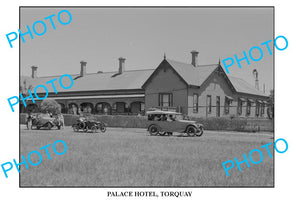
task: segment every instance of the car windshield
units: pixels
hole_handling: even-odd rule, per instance
[[[177,114],[177,115],[172,116],[175,117],[175,120],[183,120],[183,116],[181,114]]]
[[[167,114],[149,114],[148,116],[148,120],[155,121],[169,121],[188,120],[181,114],[174,114],[176,113],[169,114],[165,113]]]

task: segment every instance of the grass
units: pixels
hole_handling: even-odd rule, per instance
[[[145,129],[132,129],[108,128],[107,133],[75,133],[69,128],[62,130],[27,130],[21,125],[21,153],[27,158],[28,153],[50,143],[60,139],[66,142],[68,149],[65,155],[56,155],[50,146],[48,149],[52,159],[48,160],[46,153],[41,151],[43,159],[41,164],[35,167],[31,165],[28,170],[21,165],[21,186],[96,186],[100,187],[129,186],[162,186],[166,187],[177,186],[193,187],[210,186],[273,186],[273,158],[270,159],[266,150],[261,148],[264,158],[262,163],[255,165],[250,162],[250,169],[243,163],[241,173],[236,166],[228,172],[231,176],[227,177],[222,166],[223,161],[232,160],[236,157],[241,161],[244,152],[247,156],[252,149],[259,149],[261,145],[274,141],[271,133],[212,132],[207,130],[202,137],[198,137],[164,136],[148,136]],[[64,147],[57,144],[57,150],[62,152]],[[37,162],[36,155],[31,156],[32,161]],[[258,161],[258,156],[253,155],[253,159]]]

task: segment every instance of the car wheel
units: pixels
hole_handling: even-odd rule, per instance
[[[158,133],[161,137],[162,136],[166,135],[167,132],[160,132]]]
[[[73,130],[76,132],[80,131],[79,130],[78,126],[76,124],[74,127],[73,125]]]
[[[103,134],[106,130],[106,127],[105,126],[101,126],[100,129],[100,130]]]
[[[157,126],[156,125],[152,125],[151,127],[150,125],[149,131],[150,135],[155,136],[159,133],[159,130]]]
[[[53,127],[52,126],[50,122],[48,122],[47,127],[49,130]]]
[[[87,125],[83,122],[82,121],[79,125],[80,130],[81,129],[85,129]]]
[[[198,129],[200,129],[199,132],[198,132],[195,134],[199,137],[202,136],[204,132],[204,128],[202,126]]]
[[[92,132],[95,133],[97,132],[97,127],[96,126],[92,126],[91,129]]]
[[[196,131],[197,132],[195,127],[193,126],[189,126],[186,131],[186,134],[187,132],[188,136],[193,137],[196,135]]]

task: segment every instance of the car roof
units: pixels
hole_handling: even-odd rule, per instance
[[[156,110],[152,110],[154,111],[147,111],[146,114],[161,114],[176,115],[181,115],[181,113],[170,111]]]

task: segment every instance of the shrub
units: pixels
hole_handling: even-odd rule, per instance
[[[104,122],[105,123],[110,127],[114,127],[133,128],[146,128],[147,126],[147,119],[146,117],[142,117],[121,115],[87,115],[85,116],[95,120]],[[66,126],[71,126],[79,117],[78,115],[74,115],[64,114],[64,121]]]
[[[198,121],[198,122],[203,124],[205,129],[210,130],[223,130],[244,131],[247,124],[247,120],[246,119],[230,118],[219,118],[214,117],[210,118],[191,118],[191,120],[193,120]]]

